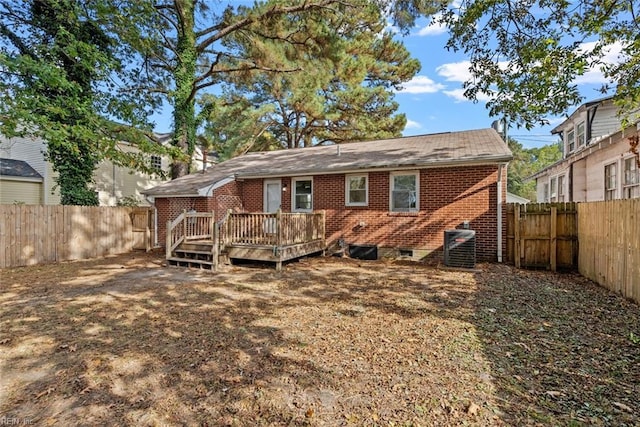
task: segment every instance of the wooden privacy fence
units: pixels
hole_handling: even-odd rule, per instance
[[[628,298],[640,303],[640,199],[582,203],[578,205],[578,230],[580,249],[578,265],[580,274],[611,290],[618,292]]]
[[[93,258],[114,254],[126,253],[137,247],[147,247],[146,237],[136,237],[134,230],[134,221],[139,234],[151,237],[150,225],[151,221],[147,213],[142,218],[140,209],[125,207],[91,207],[48,205],[0,205],[0,268],[23,266],[44,263]]]
[[[576,213],[576,203],[542,203],[540,204],[507,204],[507,262],[514,263],[516,267],[543,268],[555,271],[559,268],[568,269],[577,269],[578,251],[578,231]]]

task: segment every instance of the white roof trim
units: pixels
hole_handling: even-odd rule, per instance
[[[231,182],[235,181],[235,176],[229,176],[212,184],[205,187],[198,188],[198,196],[203,197],[212,197],[213,191]]]

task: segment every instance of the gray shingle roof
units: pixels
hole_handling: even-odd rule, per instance
[[[213,187],[218,183],[231,177],[245,178],[295,176],[321,174],[353,172],[361,170],[396,169],[469,165],[483,163],[502,163],[512,160],[512,154],[506,144],[494,129],[485,129],[414,136],[382,140],[286,150],[250,153],[215,165],[202,172],[196,173],[167,182],[143,192],[151,196],[188,196],[197,195],[199,190]]]
[[[17,160],[12,159],[0,158],[0,176],[15,177],[37,179],[42,179],[42,176],[25,161]]]

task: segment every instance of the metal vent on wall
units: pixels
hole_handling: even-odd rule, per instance
[[[466,229],[456,230],[446,230],[444,233],[444,263],[446,266],[463,268],[474,268],[476,259],[475,231]]]

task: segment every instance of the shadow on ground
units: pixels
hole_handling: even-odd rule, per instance
[[[281,273],[268,268],[235,267],[216,273],[161,267],[158,257],[138,254],[101,260],[4,270],[0,287],[0,416],[45,424],[78,425],[404,425],[637,425],[640,421],[640,344],[633,338],[640,335],[640,308],[577,276],[520,271],[501,265],[483,265],[478,273],[444,271],[412,263],[360,262],[346,259],[318,258],[288,264]]]

